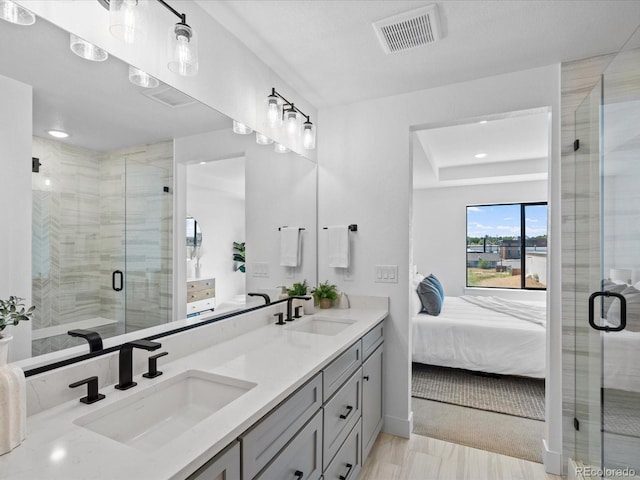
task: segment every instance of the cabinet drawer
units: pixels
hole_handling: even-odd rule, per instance
[[[206,289],[208,290],[192,291],[187,291],[187,303],[206,299],[215,297],[215,289]]]
[[[188,303],[186,311],[187,314],[200,312],[215,309],[215,298],[211,298],[207,299]]]
[[[323,370],[323,397],[325,401],[330,398],[351,375],[360,367],[362,359],[361,348],[361,342],[358,341]]]
[[[243,480],[250,480],[282,449],[302,426],[320,409],[322,402],[322,375],[318,374],[311,380],[292,395],[247,432],[240,437],[243,451],[242,460]]]
[[[345,441],[332,461],[326,469],[324,475],[324,480],[353,480],[357,479],[362,466],[361,447],[361,424],[359,421],[353,429]]]
[[[240,445],[236,442],[208,461],[208,462],[186,479],[188,480],[240,480]]]
[[[362,349],[363,359],[367,359],[376,349],[383,341],[383,321],[362,337]]]
[[[322,411],[318,411],[313,418],[291,441],[285,448],[264,470],[257,478],[261,480],[319,480],[322,473]]]
[[[204,279],[195,281],[187,282],[187,292],[197,291],[202,290],[210,289],[215,287],[215,279]]]
[[[362,373],[359,369],[351,378],[334,396],[324,407],[324,433],[323,466],[327,467],[361,416],[361,385]]]

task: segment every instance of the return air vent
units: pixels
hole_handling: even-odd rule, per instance
[[[437,4],[419,8],[372,23],[379,40],[386,54],[401,52],[421,46],[436,42],[440,39],[440,28]]]
[[[153,89],[146,89],[140,92],[144,95],[166,106],[173,108],[183,107],[197,102],[193,98],[167,85],[163,85]]]

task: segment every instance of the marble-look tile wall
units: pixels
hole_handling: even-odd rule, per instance
[[[98,153],[45,139],[33,137],[33,153],[42,163],[39,173],[33,173],[33,302],[37,307],[33,322],[34,329],[63,325],[91,318],[116,319],[118,324],[104,327],[104,334],[109,336],[125,330],[132,331],[172,320],[172,224],[173,146],[171,141],[107,153]],[[32,355],[38,355],[77,345],[83,341],[62,334],[33,340]],[[126,272],[126,288],[119,292],[112,290],[112,272],[116,270]]]

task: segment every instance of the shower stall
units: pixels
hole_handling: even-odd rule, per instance
[[[571,459],[568,475],[585,478],[612,478],[640,476],[640,28],[619,52],[611,58],[596,84],[575,112],[575,133],[573,165],[563,165],[563,308],[564,323],[563,342],[564,384],[564,449],[566,457]]]

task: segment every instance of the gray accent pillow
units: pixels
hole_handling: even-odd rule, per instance
[[[443,300],[436,286],[427,277],[421,282],[419,283],[416,290],[422,304],[422,313],[426,313],[433,316],[438,316],[441,312]]]
[[[438,291],[443,301],[445,297],[443,287],[441,283],[437,277],[433,274],[430,274],[427,278],[436,288]]]
[[[632,286],[629,286],[621,292],[626,301],[626,330],[634,332],[640,332],[640,291]],[[611,325],[618,326],[620,323],[620,301],[616,299],[612,301],[612,302],[607,315],[607,320]]]

